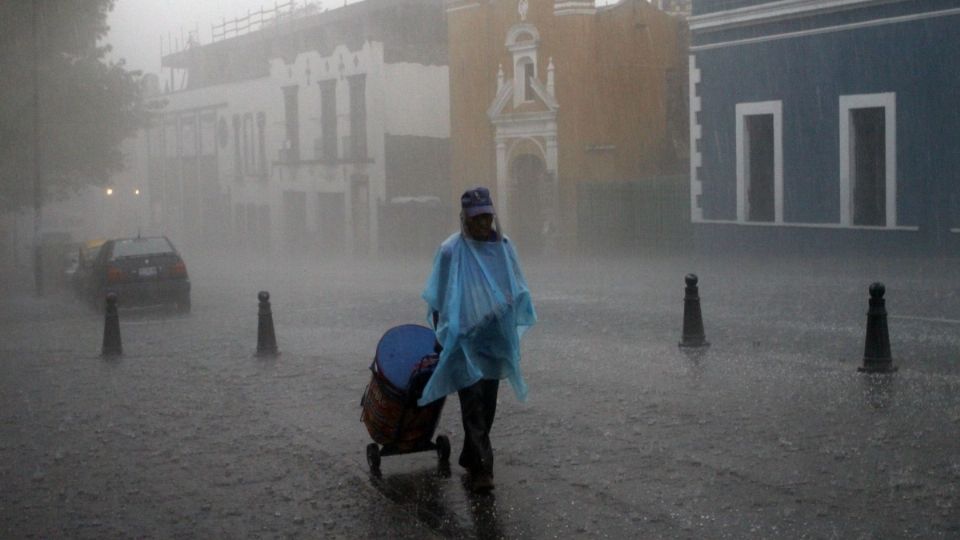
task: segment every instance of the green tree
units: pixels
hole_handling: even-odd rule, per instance
[[[143,125],[147,118],[141,95],[141,73],[125,69],[124,63],[106,60],[110,47],[101,43],[108,30],[106,19],[114,4],[114,0],[0,0],[0,211],[33,205],[34,199],[34,136],[38,137],[40,153],[40,172],[43,201],[66,196],[86,185],[102,185],[124,165],[119,144]],[[34,109],[39,102],[39,121],[35,124]]]

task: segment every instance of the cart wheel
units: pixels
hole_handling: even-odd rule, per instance
[[[448,463],[451,452],[451,448],[449,438],[443,435],[439,435],[436,440],[436,444],[438,457],[441,463]]]
[[[380,470],[380,451],[378,445],[374,443],[370,443],[366,448],[366,452],[367,462],[372,473],[379,474]]]

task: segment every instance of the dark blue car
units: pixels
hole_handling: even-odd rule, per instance
[[[183,312],[189,312],[191,305],[190,295],[191,286],[185,262],[170,241],[165,236],[110,239],[101,247],[90,276],[95,306],[105,306],[105,295],[111,292],[117,293],[117,307],[167,305]]]

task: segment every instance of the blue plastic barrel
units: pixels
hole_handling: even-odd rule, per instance
[[[398,389],[406,391],[410,381],[410,377],[416,364],[425,357],[434,353],[435,335],[433,330],[425,326],[409,324],[392,327],[382,336],[378,344],[375,359],[377,370],[393,385]]]

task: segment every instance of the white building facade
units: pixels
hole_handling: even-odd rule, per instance
[[[316,255],[335,252],[363,257],[381,253],[383,246],[408,238],[391,209],[399,200],[449,200],[449,92],[445,22],[440,0],[368,0],[328,11],[279,10],[256,30],[164,56],[163,63],[169,71],[168,91],[159,96],[160,115],[148,134],[150,220],[181,244],[203,246],[231,246],[266,254],[278,253]],[[383,215],[392,221],[384,227]]]

